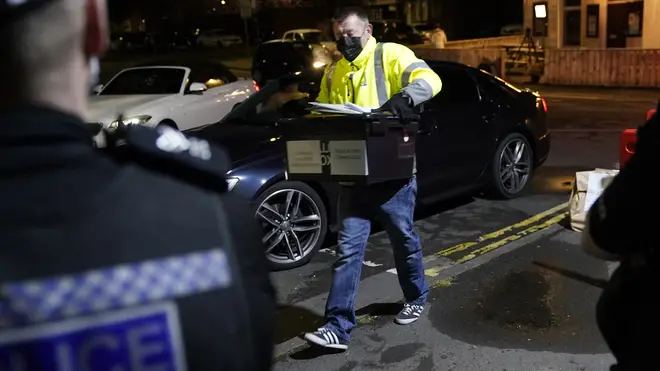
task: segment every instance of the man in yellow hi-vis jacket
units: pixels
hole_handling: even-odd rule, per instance
[[[347,349],[351,331],[356,325],[355,302],[367,241],[370,234],[370,220],[374,219],[380,222],[388,234],[393,246],[397,275],[407,303],[395,318],[396,323],[404,325],[417,321],[423,312],[428,290],[425,280],[420,240],[414,229],[413,220],[417,191],[416,176],[400,181],[392,181],[366,187],[342,187],[338,207],[339,226],[338,247],[338,257],[333,267],[333,282],[326,304],[325,325],[314,332],[305,334],[305,339],[310,343],[328,348]],[[334,20],[334,30],[338,49],[344,57],[327,67],[322,81],[321,90],[317,100],[323,103],[339,104],[351,102],[364,107],[372,107],[395,114],[405,121],[410,119],[415,106],[432,98],[441,90],[442,84],[437,74],[423,61],[417,58],[411,50],[404,46],[392,43],[378,43],[372,36],[372,27],[364,10],[352,7],[340,10]]]

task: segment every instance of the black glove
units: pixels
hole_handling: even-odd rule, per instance
[[[414,117],[413,110],[413,105],[411,102],[410,98],[406,97],[400,93],[393,96],[381,107],[373,111],[376,112],[390,112],[401,119],[402,123],[408,123]]]

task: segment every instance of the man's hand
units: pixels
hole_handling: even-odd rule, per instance
[[[409,98],[404,96],[400,93],[396,94],[381,107],[373,111],[376,112],[390,112],[401,119],[402,123],[407,124],[414,117],[413,110],[413,106],[410,102]]]

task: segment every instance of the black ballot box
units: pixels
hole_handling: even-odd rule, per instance
[[[390,180],[411,178],[415,164],[415,150],[418,127],[418,118],[403,126],[399,119],[386,114],[377,114],[372,113],[359,115],[313,114],[294,119],[283,120],[278,123],[282,131],[282,137],[286,144],[286,180],[330,182],[349,182],[366,185]]]

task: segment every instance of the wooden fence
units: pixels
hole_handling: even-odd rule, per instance
[[[545,60],[544,73],[541,81],[550,84],[575,85],[610,86],[621,87],[660,87],[660,50],[654,49],[574,49],[547,49],[545,53]]]
[[[491,66],[491,72],[499,77],[505,77],[506,50],[497,48],[481,49],[446,49],[424,48],[413,48],[417,56],[420,58],[433,61],[450,61],[465,64],[474,67],[478,67],[484,63]]]
[[[504,36],[484,38],[463,40],[449,41],[445,44],[445,48],[459,48],[464,49],[487,48],[514,47],[520,46],[523,42],[524,37],[521,35],[510,35],[508,36]]]

